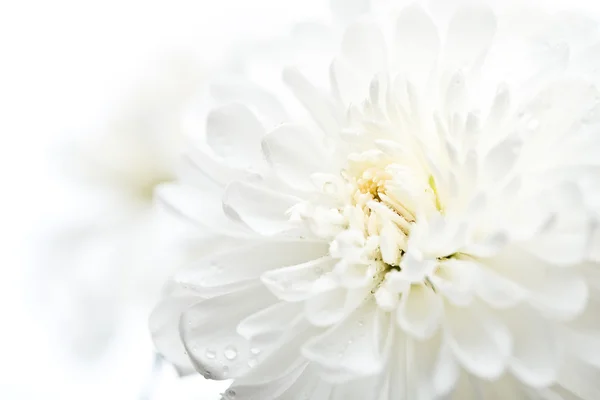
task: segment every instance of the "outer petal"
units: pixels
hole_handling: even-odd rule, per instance
[[[407,292],[402,294],[400,305],[397,311],[397,322],[399,326],[415,338],[422,340],[431,337],[437,330],[441,321],[443,310],[443,302],[441,296],[433,291],[429,286],[421,285],[413,285]]]
[[[383,351],[389,320],[383,313],[378,310],[374,302],[368,301],[347,318],[320,336],[308,342],[303,348],[302,352],[305,357],[319,365],[323,375],[330,381],[335,382],[345,381],[351,378],[374,375],[379,373],[383,367],[385,360]]]
[[[191,267],[181,271],[176,276],[176,280],[200,291],[209,288],[217,288],[232,284],[253,280],[257,283],[260,276],[266,271],[288,265],[295,265],[321,256],[327,252],[327,244],[304,241],[273,241],[271,242],[262,242],[239,246],[233,250],[211,255],[196,263],[197,267]]]
[[[447,305],[445,309],[445,320],[444,327],[448,342],[456,358],[467,371],[476,376],[487,379],[497,379],[504,371],[507,364],[511,349],[511,339],[509,331],[505,327],[489,316],[485,315],[485,311],[475,311],[472,307],[465,309]]]
[[[255,169],[261,166],[263,162],[260,147],[260,139],[265,133],[264,129],[258,120],[250,110],[244,105],[234,103],[213,110],[207,117],[206,136],[206,141],[216,154],[226,159],[230,164],[246,168],[251,168]]]
[[[181,317],[179,326],[182,340],[194,367],[203,375],[208,378],[220,380],[238,376],[249,369],[248,361],[253,355],[246,340],[236,334],[236,326],[241,318],[273,303],[273,297],[260,286],[256,286],[233,293],[209,299],[187,309]]]
[[[295,68],[286,68],[283,72],[283,80],[310,114],[314,120],[324,133],[335,137],[340,129],[340,123],[342,116],[340,112],[330,100],[330,99],[314,86]]]
[[[437,28],[427,13],[419,5],[413,5],[402,10],[396,21],[394,46],[395,48],[395,60],[397,67],[400,71],[405,71],[410,74],[421,73],[428,74],[432,69],[437,59],[440,48],[440,40]]]
[[[262,147],[265,157],[280,178],[287,184],[296,189],[303,190],[315,189],[310,177],[315,172],[327,172],[330,158],[323,150],[324,141],[307,128],[298,125],[286,124],[276,128],[265,136],[262,141]]]
[[[513,347],[510,368],[514,375],[522,382],[532,387],[539,388],[551,385],[556,379],[562,358],[562,350],[559,342],[560,338],[555,325],[541,317],[538,312],[524,307],[517,307],[503,313],[503,319],[513,336]]]
[[[264,273],[261,277],[262,281],[273,294],[282,300],[292,302],[301,301],[305,300],[313,294],[313,286],[316,280],[332,270],[336,261],[328,257],[324,257],[309,261],[305,263],[273,270]]]
[[[288,195],[266,188],[242,182],[233,182],[226,188],[223,200],[223,207],[232,220],[239,220],[256,232],[263,235],[272,235],[290,230],[295,226],[290,221],[287,213],[290,208],[302,201],[295,197]]]
[[[149,321],[149,326],[153,341],[158,351],[168,360],[175,365],[180,373],[186,374],[193,371],[193,367],[186,352],[180,337],[179,330],[179,322],[180,316],[186,309],[195,304],[199,303],[202,299],[196,296],[187,296],[183,297],[168,297],[156,306],[151,315]]]
[[[447,41],[445,46],[446,54],[446,63],[451,67],[457,68],[473,66],[476,62],[480,61],[482,56],[485,55],[489,47],[496,32],[497,23],[496,17],[491,9],[487,6],[465,6],[458,9],[450,21],[447,36]]]

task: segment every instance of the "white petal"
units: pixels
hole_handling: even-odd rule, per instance
[[[278,302],[271,306],[261,310],[243,319],[237,326],[237,332],[243,337],[251,342],[252,347],[256,349],[255,352],[263,350],[261,346],[257,344],[263,336],[268,336],[268,340],[272,343],[276,338],[282,334],[292,326],[292,322],[300,316],[302,308],[299,304],[282,302]]]
[[[305,300],[313,294],[313,285],[315,281],[325,274],[331,271],[336,260],[326,257],[309,261],[305,263],[273,270],[266,272],[261,276],[261,280],[272,293],[280,299],[285,301],[294,302]]]
[[[384,37],[376,24],[365,22],[356,22],[347,28],[342,39],[341,50],[343,56],[347,60],[356,68],[371,78],[378,72],[383,72],[387,57],[386,53]]]
[[[330,326],[340,321],[346,316],[356,309],[362,302],[369,291],[369,288],[352,289],[336,288],[317,293],[305,301],[305,314],[307,319],[316,326]]]
[[[383,261],[390,265],[399,265],[400,259],[400,253],[404,244],[406,239],[404,235],[397,226],[387,219],[380,233],[380,248]]]
[[[477,270],[477,280],[475,286],[476,293],[480,299],[494,308],[502,309],[512,307],[524,300],[527,296],[526,291],[513,281],[496,273],[491,269],[486,266],[483,266]]]
[[[297,385],[306,368],[306,362],[300,365],[294,364],[295,368],[287,369],[286,373],[276,379],[273,379],[265,383],[257,383],[245,380],[241,381],[238,379],[233,384],[223,395],[222,400],[235,400],[237,397],[245,400],[275,400],[282,399],[282,394]]]
[[[231,221],[224,213],[222,206],[221,192],[217,190],[200,190],[189,186],[178,184],[166,183],[159,186],[155,191],[155,195],[158,202],[168,210],[183,218],[211,231],[218,234],[241,238],[248,238],[252,236],[252,231]]]
[[[182,340],[196,370],[206,377],[218,380],[238,376],[249,369],[248,361],[252,356],[247,340],[236,334],[236,327],[240,319],[268,305],[273,302],[272,295],[259,286],[206,300],[187,309],[181,317],[179,326]]]
[[[569,266],[582,262],[586,259],[589,243],[592,233],[592,225],[587,213],[579,213],[582,207],[580,203],[569,207],[570,211],[554,218],[552,226],[530,240],[524,245],[530,253],[551,264]]]
[[[543,312],[545,316],[562,320],[572,319],[584,311],[588,298],[588,287],[579,272],[573,269],[558,268],[545,262],[516,246],[512,246],[492,259],[488,259],[486,263],[498,274],[522,288],[526,293],[525,299],[535,308]]]
[[[246,374],[236,380],[236,384],[243,386],[267,385],[274,381],[282,378],[306,364],[306,360],[301,354],[301,347],[310,339],[321,334],[323,330],[310,325],[304,318],[296,318],[284,333],[274,341],[264,340],[264,347],[257,349],[253,347],[250,351],[253,359],[259,361]],[[260,350],[257,355],[257,350]]]
[[[570,391],[582,400],[595,400],[600,398],[600,381],[598,378],[600,371],[600,369],[575,359],[569,358],[563,362],[561,371],[558,376],[558,382],[561,386]]]
[[[194,264],[195,268],[187,268],[178,272],[174,277],[178,282],[198,288],[201,294],[203,288],[218,287],[235,283],[249,281],[258,282],[258,278],[266,271],[288,265],[294,265],[322,257],[327,251],[327,244],[304,241],[270,241],[241,245],[231,250],[207,256]]]
[[[256,232],[263,235],[271,235],[294,229],[294,224],[290,222],[287,213],[291,207],[301,202],[298,198],[280,193],[267,188],[254,185],[242,182],[233,182],[226,188],[223,199],[223,206],[225,211],[234,220],[239,220]]]
[[[588,287],[583,277],[576,274],[553,270],[531,287],[532,293],[530,301],[532,305],[548,315],[555,318],[568,320],[573,318],[580,314],[584,309],[587,303],[588,297]]]
[[[323,150],[323,143],[312,131],[299,125],[287,124],[276,128],[265,136],[262,141],[262,147],[265,157],[280,178],[287,184],[296,189],[307,190],[314,188],[310,177],[312,173],[328,171],[329,158]]]
[[[413,5],[402,10],[396,21],[395,42],[395,60],[400,71],[405,71],[411,73],[423,73],[428,74],[433,67],[437,59],[440,48],[440,41],[437,28],[427,13],[419,5]]]
[[[439,268],[435,275],[431,277],[431,280],[437,290],[444,296],[446,300],[455,305],[459,305],[466,306],[472,301],[475,290],[477,275],[478,265],[472,262],[458,259],[449,259],[439,264]]]
[[[329,381],[336,382],[345,381],[352,377],[368,376],[377,374],[382,370],[384,363],[383,349],[389,325],[389,320],[384,313],[378,310],[374,302],[368,301],[341,322],[320,336],[308,342],[303,348],[302,354],[310,360],[318,364]]]
[[[329,399],[333,390],[333,385],[321,378],[318,373],[317,369],[313,366],[306,367],[305,373],[297,381],[281,398],[292,398],[295,396],[302,396],[307,399]]]
[[[314,86],[295,68],[286,68],[283,72],[283,80],[306,109],[320,128],[327,134],[334,136],[338,134],[340,127],[341,116],[340,112],[327,96]]]
[[[275,96],[254,83],[250,81],[234,81],[230,78],[215,82],[210,87],[210,93],[218,102],[227,103],[238,102],[250,106],[259,116],[268,118],[274,124],[281,123],[289,119],[280,101]]]
[[[428,399],[432,399],[448,393],[454,386],[460,375],[460,369],[453,356],[451,351],[443,341],[441,335],[437,335],[425,341],[410,340],[408,348],[409,352],[407,356],[410,367],[410,385],[415,394],[413,398]]]
[[[335,385],[331,394],[328,400],[362,400],[374,397],[381,389],[382,379],[381,373],[377,375],[354,379],[344,383]]]
[[[481,311],[475,311],[472,307],[463,309],[450,305],[446,305],[444,326],[447,337],[448,343],[456,358],[465,369],[472,374],[485,379],[497,379],[505,370],[511,350],[511,339],[509,331],[502,325]]]
[[[456,68],[473,66],[474,63],[478,62],[488,49],[496,32],[497,22],[493,11],[487,6],[465,6],[458,9],[450,21],[447,36],[447,41],[445,45],[446,57],[446,61],[448,65]]]
[[[519,154],[522,144],[518,139],[509,138],[504,140],[492,148],[484,158],[482,176],[485,182],[499,182],[511,171],[519,156]]]
[[[179,332],[179,320],[181,315],[186,309],[195,304],[199,303],[202,299],[196,296],[186,296],[184,297],[169,297],[165,299],[155,307],[149,319],[149,327],[154,344],[158,350],[167,360],[175,365],[180,373],[185,374],[192,372],[193,368],[181,340]]]
[[[207,117],[206,136],[206,141],[216,154],[227,159],[227,162],[237,166],[248,168],[257,169],[262,166],[262,154],[260,148],[260,139],[265,133],[264,129],[253,113],[244,105],[234,103],[213,110]]]
[[[438,329],[443,311],[443,303],[442,298],[429,287],[425,285],[412,285],[408,291],[403,293],[396,316],[398,325],[415,338],[422,340],[431,337]]]
[[[512,355],[509,366],[515,376],[522,382],[532,387],[541,388],[551,385],[556,380],[561,361],[561,348],[556,326],[541,317],[538,312],[524,307],[517,307],[502,313],[503,319],[513,336],[513,344]]]
[[[585,363],[596,367],[600,369],[600,335],[596,332],[568,330],[563,337],[567,348],[567,352]],[[596,312],[594,315],[598,316],[596,308]]]

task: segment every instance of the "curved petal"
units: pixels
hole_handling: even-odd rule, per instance
[[[334,137],[338,134],[340,127],[340,122],[342,118],[341,111],[337,109],[330,99],[312,84],[295,68],[285,68],[283,71],[283,80],[293,93],[306,109],[323,132]]]
[[[256,350],[251,349],[252,356],[250,360],[255,360],[257,361],[246,374],[237,379],[236,385],[243,386],[269,385],[270,382],[279,380],[306,364],[306,360],[301,354],[301,348],[307,341],[323,332],[323,329],[315,327],[310,324],[303,318],[296,318],[281,336],[275,340],[269,343],[265,342],[265,346],[257,349],[261,351],[257,354]]]
[[[210,90],[211,96],[220,102],[225,103],[239,102],[250,106],[256,111],[259,116],[268,118],[272,124],[278,124],[287,120],[288,116],[283,106],[277,97],[253,82],[244,80],[238,81],[229,78],[211,83]]]
[[[512,343],[510,333],[505,326],[483,312],[476,311],[473,307],[461,308],[446,304],[444,327],[446,339],[456,358],[461,363],[462,367],[475,376],[486,379],[497,379],[504,371],[507,365],[511,350]]]
[[[488,50],[496,33],[497,23],[495,14],[489,6],[483,5],[474,5],[472,6],[464,6],[458,9],[450,21],[447,34],[447,38],[445,46],[445,61],[449,67],[453,68],[472,67],[475,63],[479,62]]]
[[[300,264],[296,265],[268,271],[261,276],[261,280],[270,291],[281,300],[291,302],[304,301],[313,294],[313,285],[316,280],[332,270],[336,261],[328,257],[323,257]]]
[[[285,124],[279,126],[267,134],[262,141],[262,149],[266,159],[279,177],[287,184],[295,189],[308,191],[315,188],[311,180],[311,174],[318,172],[328,172],[328,158],[323,150],[323,143],[311,130],[299,125]]]
[[[260,286],[256,286],[209,299],[190,307],[182,314],[179,324],[179,328],[182,340],[195,369],[207,378],[219,380],[238,376],[245,372],[249,369],[248,360],[253,357],[247,341],[236,333],[236,328],[240,319],[273,303],[274,299],[270,293]]]
[[[155,200],[170,212],[207,230],[216,234],[222,234],[233,237],[240,238],[249,238],[254,235],[251,230],[244,226],[231,221],[223,211],[221,195],[220,191],[207,189],[202,190],[189,186],[180,184],[164,183],[155,189]]]
[[[178,272],[175,276],[176,280],[193,288],[197,287],[201,293],[202,289],[223,287],[224,286],[253,280],[257,284],[260,276],[266,271],[288,265],[296,265],[324,255],[327,251],[327,244],[304,241],[270,241],[241,245],[232,250],[211,255],[197,262],[195,267],[191,267]]]
[[[302,350],[302,354],[310,360],[318,364],[319,368],[322,372],[322,376],[326,376],[329,382],[342,382],[362,376],[370,376],[378,374],[384,366],[385,362],[383,351],[386,335],[388,331],[389,321],[385,313],[378,310],[374,302],[368,301],[351,314],[344,320],[320,336],[313,339],[306,343]]]
[[[149,319],[149,327],[155,347],[168,361],[174,364],[180,373],[185,374],[189,373],[193,371],[193,367],[181,340],[179,330],[179,320],[182,313],[188,308],[202,301],[202,299],[196,296],[187,296],[183,297],[169,297],[160,302],[153,311]]]
[[[302,201],[295,197],[277,192],[267,188],[243,182],[233,182],[226,187],[223,199],[223,206],[226,213],[234,220],[238,220],[242,222],[259,234],[268,236],[290,230],[294,228],[294,224],[289,220],[288,211],[295,205]]]
[[[414,73],[424,73],[427,78],[436,61],[440,50],[440,40],[437,28],[428,14],[419,5],[413,5],[402,10],[396,21],[394,46],[396,67],[401,71],[405,71],[409,73],[409,77],[413,77]]]
[[[362,303],[370,288],[350,289],[341,288],[334,286],[330,289],[317,292],[305,301],[305,314],[307,319],[316,326],[326,327],[337,323],[357,308]]]
[[[271,343],[276,340],[276,336],[281,336],[284,332],[292,327],[292,323],[302,315],[302,309],[301,305],[294,303],[278,302],[271,306],[261,310],[243,319],[237,326],[237,332],[243,337],[250,341],[255,352],[262,351],[260,344],[261,339],[265,338]]]
[[[256,117],[245,105],[234,103],[228,105],[222,106],[210,112],[207,117],[206,136],[206,140],[208,144],[216,154],[226,159],[229,164],[246,168],[256,169],[260,169],[263,163],[262,154],[260,148],[260,140],[266,131]]]
[[[517,307],[502,313],[502,319],[513,335],[513,344],[512,355],[509,366],[514,375],[522,382],[534,388],[541,388],[551,385],[556,379],[562,359],[562,352],[556,326],[549,321],[541,317],[539,313],[525,307]]]
[[[396,316],[398,325],[412,336],[421,340],[429,338],[436,332],[441,321],[443,310],[443,302],[441,296],[428,286],[424,285],[412,285],[408,291],[402,294],[401,301]]]
[[[526,291],[514,282],[498,274],[485,266],[483,266],[477,270],[477,282],[475,286],[475,290],[478,297],[493,308],[502,309],[513,307],[522,301],[526,299],[527,295]]]

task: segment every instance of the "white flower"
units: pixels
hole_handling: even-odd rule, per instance
[[[600,398],[595,378],[600,375],[600,282],[598,248],[593,239],[600,208],[600,93],[597,87],[600,48],[595,42],[595,25],[581,17],[535,13],[498,15],[486,6],[459,7],[447,23],[435,21],[417,4],[398,9],[375,10],[346,25],[337,45],[339,52],[322,72],[330,88],[317,86],[295,67],[282,68],[283,81],[293,96],[260,90],[250,85],[228,90],[230,102],[209,112],[202,141],[188,155],[192,168],[178,183],[161,187],[160,200],[213,236],[212,251],[173,278],[166,299],[157,308],[150,322],[158,348],[179,362],[186,353],[194,367],[207,378],[236,380],[224,396],[229,399],[359,399]],[[310,31],[322,45],[337,37],[315,27]],[[297,57],[311,74],[322,64],[319,59]]]
[[[153,211],[153,189],[159,183],[174,180],[184,136],[180,127],[184,106],[197,91],[202,71],[192,59],[177,57],[162,64],[138,85],[117,112],[111,114],[97,132],[88,132],[70,143],[61,160],[71,185],[67,187],[70,201],[67,205],[67,212],[60,215],[60,227],[48,237],[53,253],[43,259],[43,270],[37,271],[45,277],[39,291],[45,306],[52,302],[60,312],[52,314],[50,321],[57,325],[57,333],[78,356],[97,357],[105,354],[106,346],[115,335],[122,334],[123,325],[130,326],[135,315],[141,320],[159,297],[162,284],[181,260],[166,257],[157,250],[162,229],[174,229],[172,220]],[[148,254],[148,247],[156,249],[153,255]]]

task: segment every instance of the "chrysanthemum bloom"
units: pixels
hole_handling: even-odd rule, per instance
[[[158,348],[180,365],[188,358],[199,373],[214,379],[235,379],[224,398],[249,400],[292,399],[560,399],[600,399],[600,302],[600,278],[595,230],[600,204],[600,93],[596,85],[600,48],[593,43],[595,25],[573,15],[501,17],[485,6],[458,8],[447,24],[438,24],[418,4],[400,9],[362,15],[346,26],[337,43],[338,53],[322,72],[329,82],[309,80],[299,68],[285,67],[280,73],[291,95],[271,95],[252,86],[217,88],[217,93],[239,100],[210,111],[199,146],[189,152],[189,169],[178,184],[162,187],[161,199],[212,236],[213,249],[171,281],[168,296],[153,314],[151,325]],[[322,64],[301,58],[312,74]],[[316,29],[310,32],[324,43],[331,37]]]

